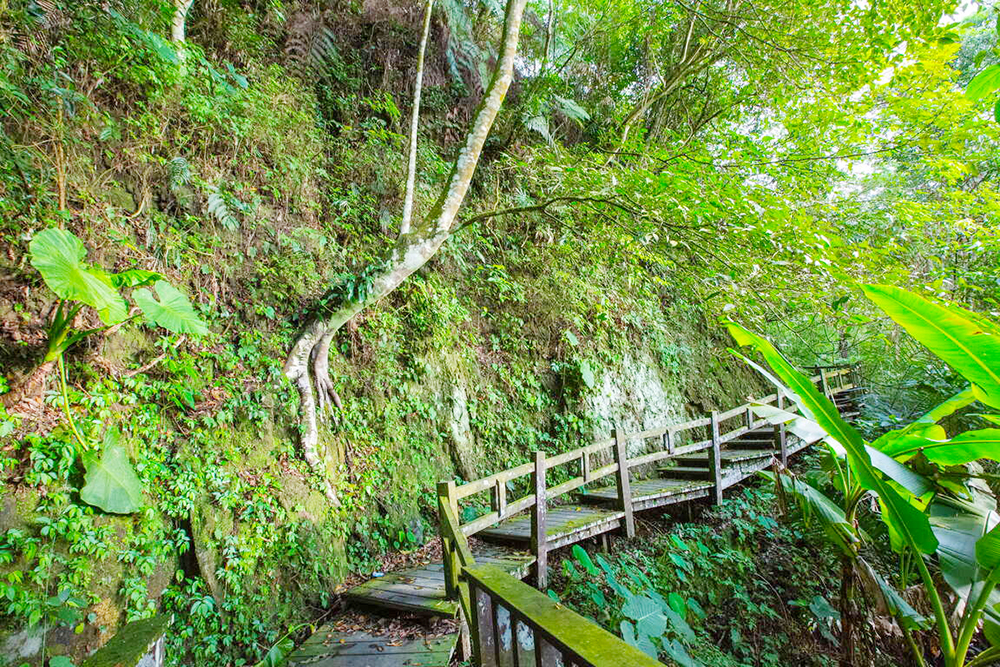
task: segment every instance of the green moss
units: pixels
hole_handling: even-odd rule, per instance
[[[161,615],[128,623],[106,644],[83,663],[80,667],[134,667],[144,655],[148,652],[155,642],[163,636],[171,622],[171,617]]]

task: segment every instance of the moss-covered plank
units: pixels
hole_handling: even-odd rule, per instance
[[[386,636],[374,636],[364,632],[345,633],[336,631],[330,626],[323,626],[288,658],[288,667],[445,667],[449,665],[458,638],[457,634],[436,637],[400,639]]]
[[[573,662],[583,665],[627,665],[631,667],[654,667],[662,664],[590,621],[553,601],[547,596],[491,566],[483,565],[470,568],[466,571],[477,589],[488,591],[490,596],[508,608],[516,610],[516,614],[534,629],[535,643],[539,645],[546,641],[579,657]]]
[[[620,511],[586,506],[560,506],[549,510],[546,528],[547,541],[565,543],[565,539],[594,526],[604,526],[607,531],[617,527],[624,513]],[[519,516],[505,521],[478,534],[482,538],[526,542],[530,541],[531,533],[531,516]]]

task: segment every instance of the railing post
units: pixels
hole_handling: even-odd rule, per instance
[[[668,427],[663,436],[664,449],[668,454],[672,454],[675,446],[674,441],[674,433],[672,429]]]
[[[538,589],[543,590],[547,587],[547,554],[546,517],[547,513],[546,496],[546,456],[544,451],[535,451],[535,470],[533,474],[535,501],[532,517],[531,545],[536,557],[536,583]]]
[[[506,484],[498,479],[491,491],[491,504],[493,511],[497,512],[498,520],[503,520],[507,505],[506,492]]]
[[[635,526],[632,502],[632,495],[630,489],[630,481],[626,442],[620,429],[616,424],[613,428],[613,436],[615,441],[614,450],[614,457],[618,467],[616,474],[617,481],[618,503],[620,508],[624,511],[626,537],[631,538],[635,536]]]
[[[721,504],[723,500],[722,473],[721,450],[721,443],[718,414],[714,409],[711,413],[711,446],[708,451],[709,461],[709,469],[712,483],[714,484],[713,499],[715,504]]]
[[[783,467],[787,467],[788,460],[787,437],[787,428],[785,422],[774,425],[775,439],[779,452],[780,462]],[[777,396],[776,403],[776,407],[783,410],[785,406],[785,397],[781,387],[776,387]]]
[[[821,391],[827,398],[831,398],[829,383],[827,376],[827,372],[825,368],[820,368],[820,375]]]
[[[748,404],[746,408],[745,415],[745,421],[748,432],[752,430],[754,426],[754,421],[755,421],[752,409],[752,407]]]
[[[458,509],[454,481],[439,482],[437,489],[439,508],[439,532],[442,542],[442,552],[446,593],[448,599],[455,600],[459,597],[458,585],[460,569],[453,541],[445,529],[445,523],[440,507],[450,507],[456,516],[458,516]]]

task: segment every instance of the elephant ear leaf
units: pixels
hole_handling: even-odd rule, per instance
[[[978,399],[993,407],[1000,407],[1000,368],[997,362],[1000,357],[1000,333],[993,323],[967,311],[938,304],[896,287],[881,285],[867,285],[862,288],[866,296],[912,336],[974,385]]]
[[[84,463],[86,468],[85,485],[81,490],[80,496],[83,501],[110,513],[127,514],[138,511],[142,505],[142,486],[131,464],[124,448],[119,444],[117,434],[109,432],[102,452],[99,457],[95,454],[85,458]]]
[[[57,228],[50,228],[38,233],[30,243],[31,264],[39,271],[48,287],[61,299],[81,302],[94,308],[106,325],[123,321],[127,315],[127,304],[118,292],[110,277],[101,269],[89,266],[85,261],[86,250],[81,240],[69,231]]]
[[[181,292],[164,280],[160,280],[155,283],[156,297],[150,290],[143,288],[137,289],[132,296],[143,311],[148,321],[175,333],[203,335],[208,333],[208,328],[195,312],[188,298]]]

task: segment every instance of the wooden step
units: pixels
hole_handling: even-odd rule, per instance
[[[589,537],[613,530],[620,526],[624,512],[615,510],[589,506],[550,506],[547,511],[546,528],[547,541],[549,549],[553,549],[580,541]],[[504,543],[530,543],[532,518],[530,512],[507,519],[492,527],[477,533],[476,537]]]
[[[458,639],[458,633],[435,637],[396,639],[390,636],[378,636],[359,631],[347,633],[337,630],[329,623],[321,627],[294,652],[288,658],[288,667],[406,667],[419,665],[423,667],[449,667]]]
[[[775,445],[775,439],[772,434],[772,437],[765,439],[745,439],[741,438],[736,440],[731,441],[725,444],[725,447],[735,449],[756,450],[769,449],[773,449]]]
[[[676,466],[672,467],[659,467],[658,470],[663,476],[667,478],[693,480],[706,480],[711,477],[710,470],[706,467]]]
[[[634,510],[639,511],[681,502],[707,496],[713,485],[708,481],[655,478],[642,480],[632,480],[630,486]],[[577,495],[582,502],[612,504],[618,501],[617,486],[610,485],[581,492]]]
[[[739,462],[771,457],[775,451],[772,448],[766,449],[725,449],[720,452],[723,467],[731,465]],[[674,458],[680,465],[696,467],[707,467],[709,459],[706,451]]]
[[[353,603],[369,607],[386,608],[426,616],[454,616],[458,609],[457,602],[447,599],[442,563],[430,563],[425,565],[387,573],[381,577],[373,578],[348,590],[343,594],[345,599]],[[477,562],[497,565],[515,577],[524,578],[535,560],[533,555],[520,551],[488,545],[473,554]]]

